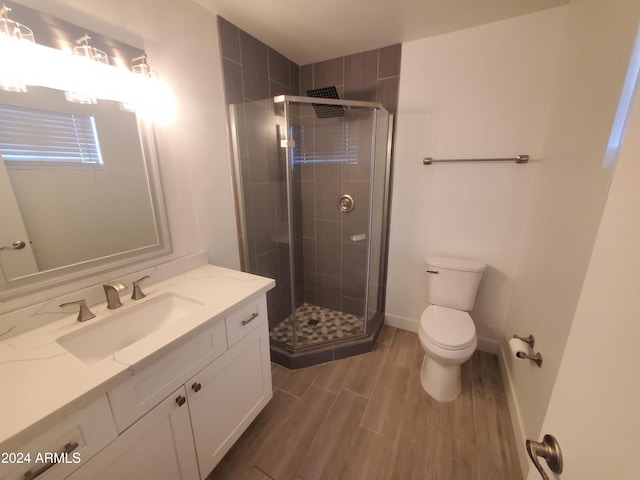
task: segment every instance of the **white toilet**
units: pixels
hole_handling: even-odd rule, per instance
[[[476,349],[477,343],[476,330],[472,318],[467,312],[473,308],[478,286],[486,265],[479,261],[449,257],[429,256],[425,258],[428,275],[428,298],[431,305],[425,309],[421,316],[418,332],[421,345],[426,352],[420,374],[422,386],[428,394],[438,401],[453,401],[461,392],[461,364],[468,360]]]

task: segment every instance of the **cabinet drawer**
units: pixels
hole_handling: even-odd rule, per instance
[[[254,299],[243,304],[235,310],[227,315],[225,319],[227,335],[227,340],[229,348],[234,345],[258,326],[267,320],[267,313],[266,296],[262,295],[260,298]]]
[[[37,477],[30,477],[40,480],[55,480],[65,478],[116,438],[117,435],[107,397],[104,395],[82,409],[71,414],[24,445],[12,452],[2,452],[8,455],[18,455],[13,458],[7,459],[11,463],[0,463],[0,480],[23,480],[28,471],[35,475],[42,471]],[[58,463],[44,470],[51,462],[54,453],[58,453],[58,460],[63,459],[63,463]],[[29,455],[30,463],[16,463],[21,457],[23,461]],[[67,455],[59,455],[66,451]]]
[[[137,372],[131,377],[110,391],[108,395],[117,429],[120,433],[163,400],[177,388],[205,366],[226,351],[227,347],[225,332],[225,323],[221,320],[215,322],[212,326],[194,338],[183,344],[163,357],[159,360]]]

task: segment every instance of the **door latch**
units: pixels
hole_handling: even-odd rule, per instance
[[[527,439],[526,442],[526,449],[529,456],[534,465],[540,474],[543,480],[549,480],[548,476],[540,464],[539,457],[545,459],[550,470],[555,473],[562,473],[563,469],[563,459],[560,447],[555,437],[546,433],[543,438],[543,442],[539,442]]]

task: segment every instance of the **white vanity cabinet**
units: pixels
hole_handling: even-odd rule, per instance
[[[76,480],[138,478],[143,479],[205,479],[233,444],[272,397],[272,392],[266,298],[265,294],[243,302],[223,318],[212,319],[209,326],[193,338],[159,358],[110,391],[108,395],[119,437],[99,454],[85,464],[69,478]]]

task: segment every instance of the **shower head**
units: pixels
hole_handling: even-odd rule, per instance
[[[316,114],[319,119],[336,117],[340,117],[344,116],[344,108],[339,105],[315,104],[312,105]],[[335,86],[307,90],[308,97],[335,99],[339,99],[339,97]]]

